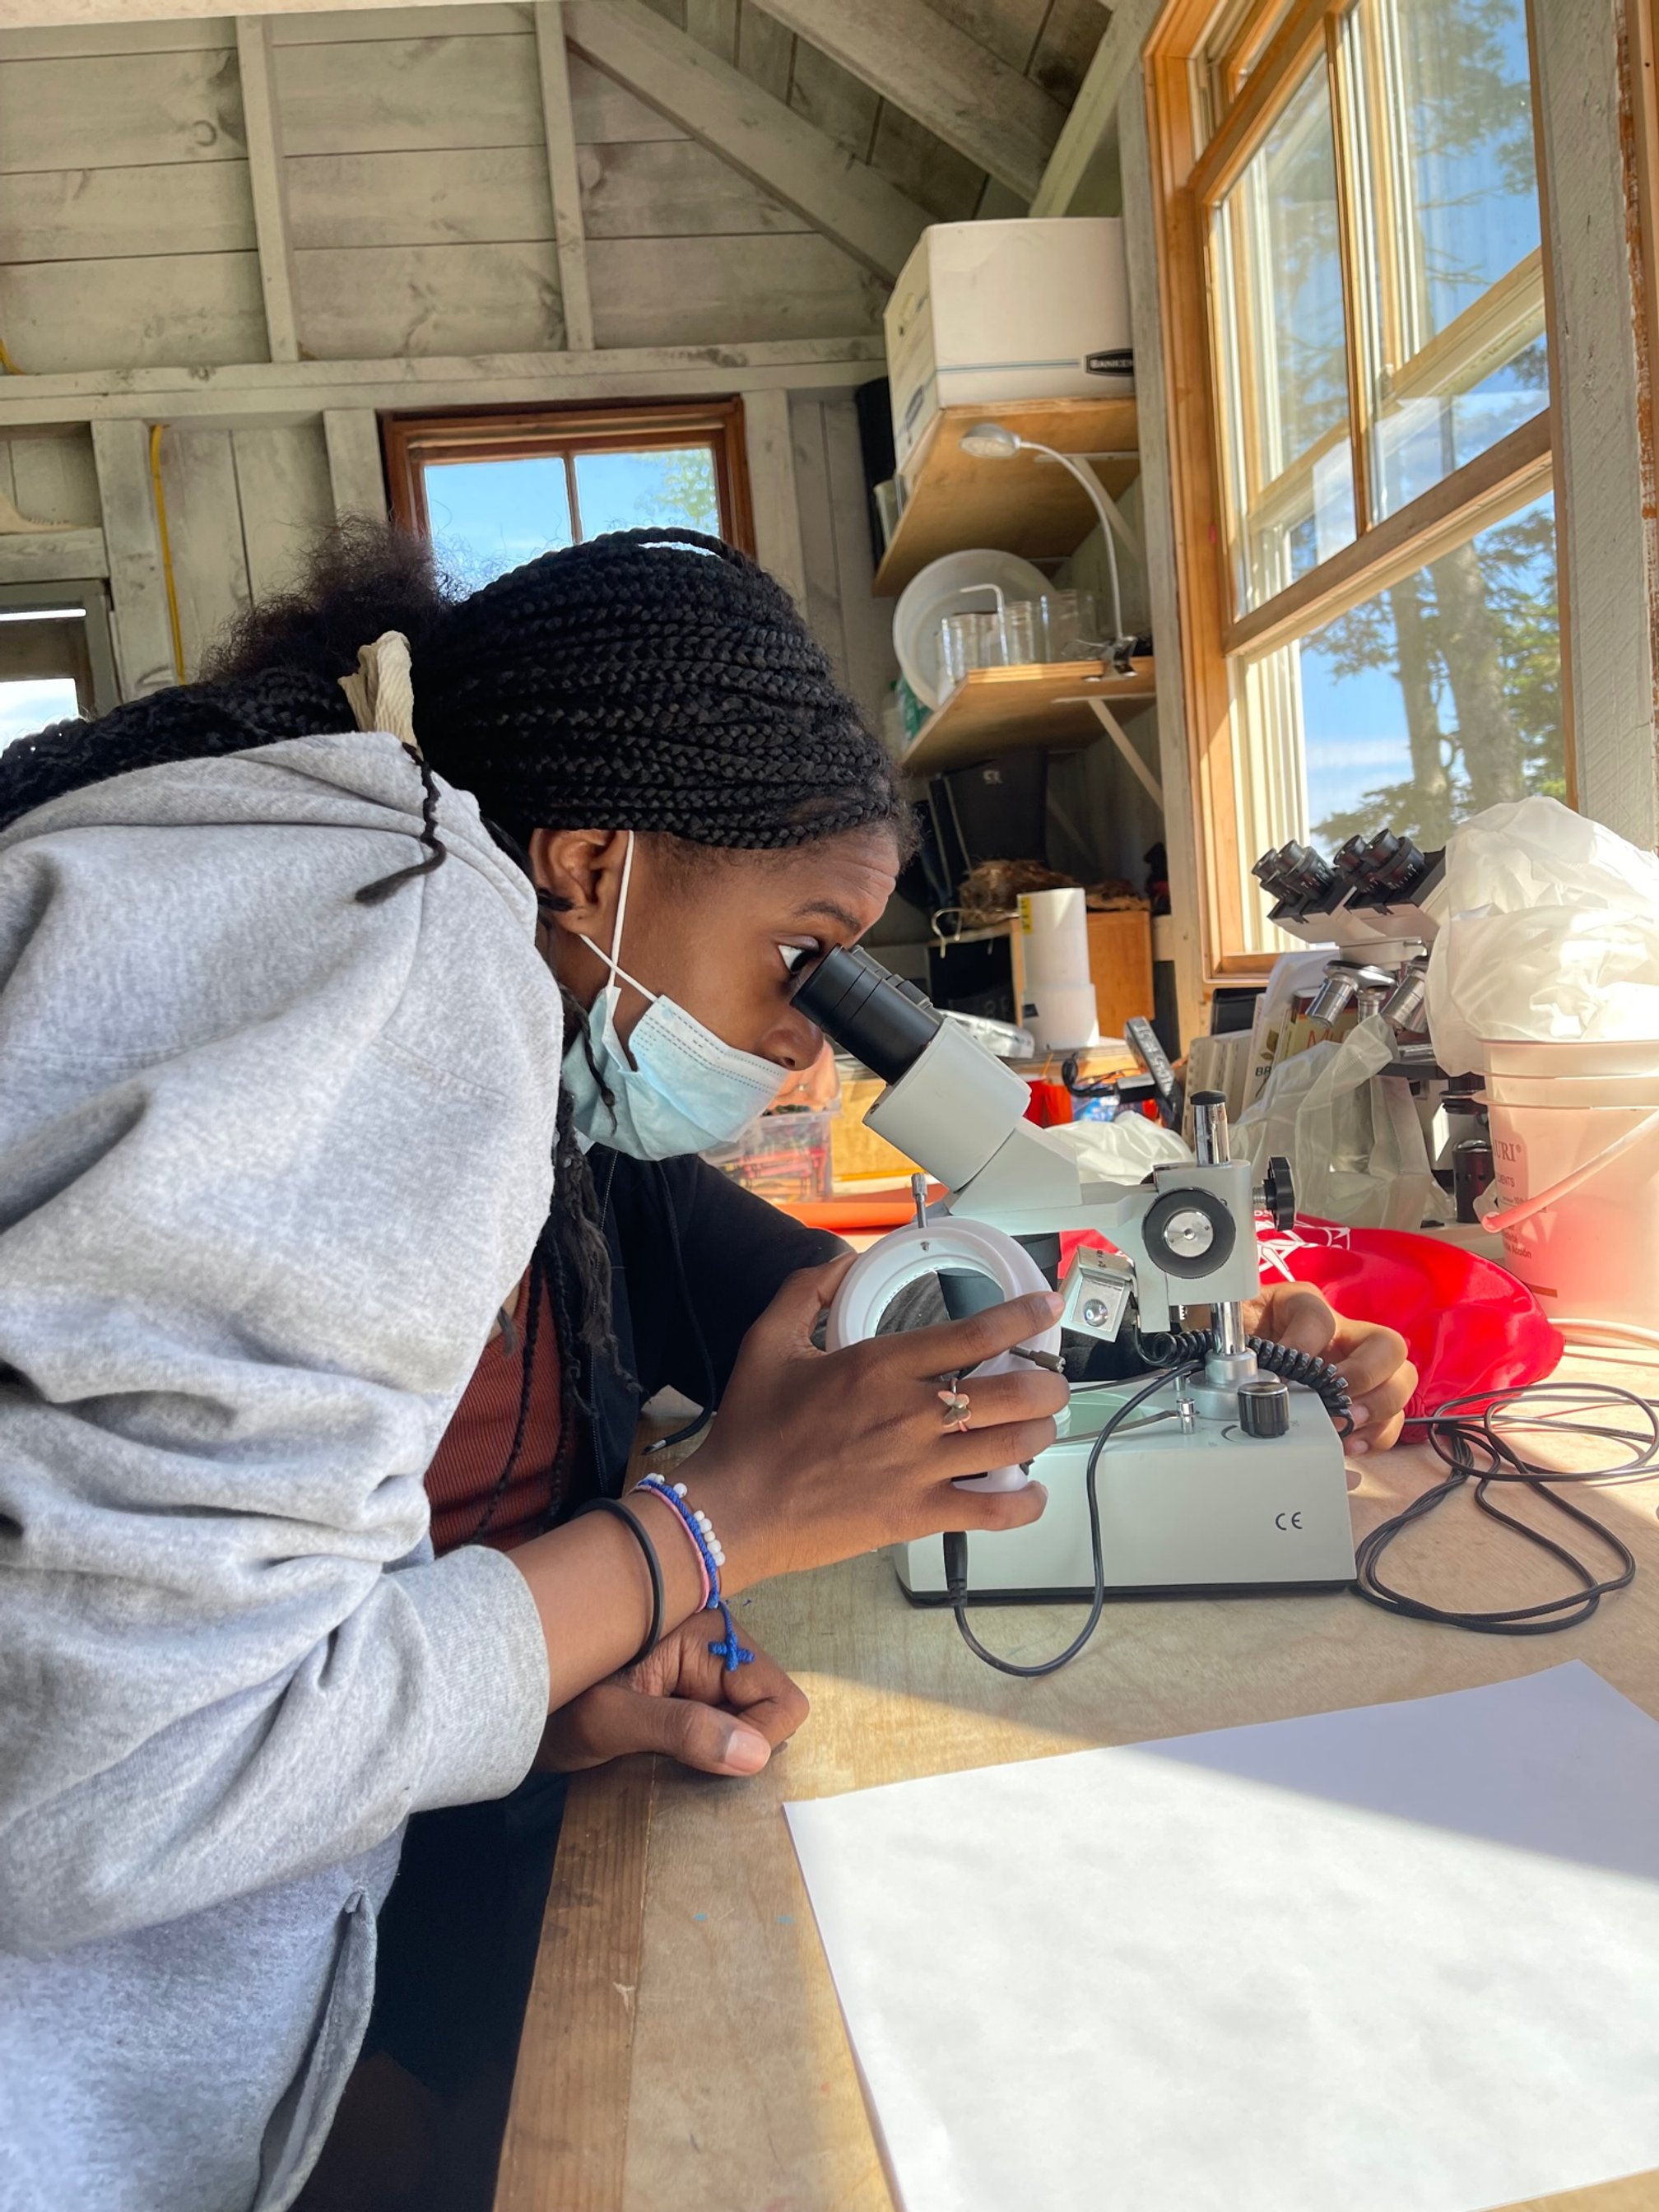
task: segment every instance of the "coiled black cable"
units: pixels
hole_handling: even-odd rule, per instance
[[[1425,1422],[1427,1442],[1449,1471],[1447,1477],[1368,1534],[1357,1547],[1356,1595],[1397,1615],[1486,1634],[1539,1635],[1579,1625],[1597,1611],[1601,1598],[1629,1586],[1636,1573],[1635,1555],[1612,1529],[1559,1492],[1585,1484],[1605,1486],[1650,1477],[1659,1462],[1659,1409],[1636,1393],[1609,1382],[1546,1382],[1505,1390],[1470,1393],[1446,1402]],[[1474,1503],[1481,1511],[1566,1567],[1577,1586],[1554,1599],[1476,1613],[1438,1607],[1404,1593],[1384,1581],[1380,1565],[1385,1550],[1407,1528],[1432,1512],[1473,1478]],[[1560,1515],[1595,1535],[1617,1562],[1618,1572],[1601,1577],[1561,1543],[1499,1508],[1489,1495],[1492,1485],[1520,1484]],[[1525,1428],[1571,1434],[1632,1447],[1626,1461],[1586,1472],[1553,1468],[1521,1452],[1506,1435]],[[1565,1412],[1584,1413],[1619,1409],[1633,1410],[1643,1428],[1634,1432],[1563,1417]],[[1534,1407],[1563,1407],[1553,1417]]]
[[[1213,1337],[1208,1329],[1143,1333],[1132,1325],[1129,1345],[1133,1356],[1149,1369],[1201,1362],[1212,1347]]]
[[[1330,1362],[1291,1346],[1253,1335],[1244,1340],[1261,1371],[1307,1389],[1317,1395],[1343,1435],[1352,1432],[1352,1400],[1346,1381]],[[1200,1363],[1220,1346],[1213,1329],[1134,1334],[1131,1340],[1135,1355],[1151,1369]]]
[[[1302,1385],[1317,1395],[1343,1436],[1352,1431],[1352,1401],[1347,1382],[1337,1368],[1320,1357],[1253,1335],[1246,1340],[1249,1349],[1255,1354],[1259,1368],[1286,1382]]]

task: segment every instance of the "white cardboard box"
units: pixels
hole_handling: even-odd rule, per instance
[[[1000,220],[930,226],[922,233],[891,294],[884,318],[897,465],[901,472],[939,408],[958,404],[1048,398],[1127,396],[1133,390],[1128,295],[1121,222],[1115,217]]]

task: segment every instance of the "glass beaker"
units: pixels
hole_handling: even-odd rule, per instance
[[[940,623],[939,638],[939,691],[942,697],[956,690],[969,667],[977,665],[977,640],[974,626],[977,618],[974,615],[959,613],[945,617]]]
[[[1100,636],[1095,596],[1086,590],[1066,589],[1044,595],[1041,602],[1046,659],[1052,663],[1099,658]]]
[[[1012,667],[1037,663],[1042,657],[1039,647],[1039,608],[1036,601],[1006,601],[1000,612],[1000,630],[1004,665]]]

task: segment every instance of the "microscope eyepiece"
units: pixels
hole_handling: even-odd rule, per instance
[[[913,1066],[942,1025],[942,1017],[921,992],[881,965],[860,948],[834,947],[805,974],[794,994],[794,1002],[818,1028],[886,1083],[894,1084]]]

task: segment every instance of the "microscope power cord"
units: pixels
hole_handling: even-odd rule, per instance
[[[1254,1335],[1245,1340],[1261,1371],[1306,1388],[1317,1395],[1343,1435],[1352,1432],[1351,1401],[1347,1382],[1334,1365],[1315,1355]],[[1219,1346],[1214,1331],[1204,1330],[1135,1334],[1132,1340],[1134,1352],[1153,1367],[1201,1362]]]
[[[1051,1674],[1068,1663],[1086,1646],[1099,1622],[1105,1604],[1106,1580],[1097,1482],[1097,1468],[1105,1446],[1127,1416],[1158,1390],[1195,1370],[1193,1363],[1172,1366],[1152,1376],[1111,1414],[1095,1439],[1086,1466],[1085,1483],[1093,1578],[1091,1601],[1085,1621],[1075,1638],[1060,1653],[1044,1662],[1025,1664],[1004,1658],[989,1650],[978,1638],[968,1620],[967,1535],[961,1532],[948,1532],[943,1537],[947,1595],[961,1636],[975,1656],[996,1670],[1018,1678],[1034,1679]]]
[[[1634,1554],[1611,1528],[1561,1493],[1577,1485],[1612,1485],[1649,1478],[1659,1466],[1659,1411],[1653,1401],[1611,1382],[1546,1382],[1505,1391],[1471,1393],[1449,1401],[1425,1422],[1428,1443],[1449,1471],[1446,1478],[1370,1533],[1357,1547],[1355,1595],[1395,1614],[1489,1635],[1541,1635],[1575,1626],[1594,1615],[1602,1597],[1629,1586],[1637,1571]],[[1387,1549],[1405,1529],[1431,1514],[1473,1478],[1476,1508],[1567,1568],[1577,1586],[1561,1595],[1534,1604],[1474,1613],[1439,1607],[1404,1593],[1384,1580],[1381,1563]],[[1560,1515],[1591,1534],[1618,1562],[1619,1572],[1600,1577],[1565,1545],[1500,1508],[1490,1495],[1495,1485],[1521,1485]],[[1577,1473],[1550,1468],[1525,1455],[1510,1439],[1516,1431],[1549,1431],[1629,1445],[1630,1456],[1612,1467]],[[1606,1427],[1569,1417],[1620,1407],[1633,1410],[1642,1425],[1636,1430]],[[1553,1418],[1543,1409],[1553,1405],[1563,1408]]]

